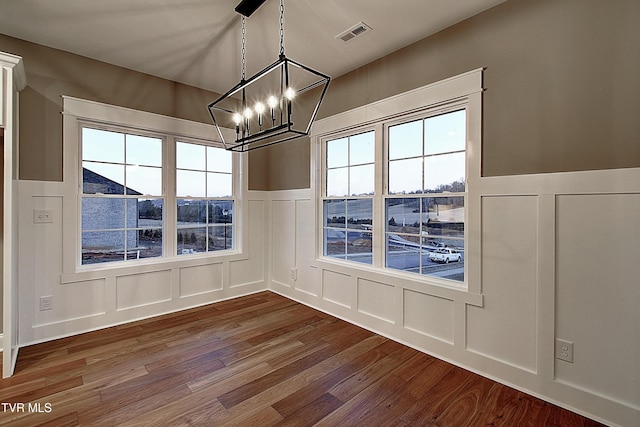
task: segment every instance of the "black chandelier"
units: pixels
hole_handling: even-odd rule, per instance
[[[234,9],[242,15],[242,73],[240,82],[226,93],[208,105],[208,109],[222,143],[227,150],[244,152],[308,135],[330,82],[330,77],[286,57],[284,46],[284,0],[280,0],[280,50],[278,59],[273,63],[249,78],[245,78],[245,36],[246,32],[245,21],[265,0],[244,0]],[[235,141],[225,138],[220,127],[235,127]]]

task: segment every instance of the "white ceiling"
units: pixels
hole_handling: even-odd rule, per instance
[[[175,81],[223,93],[239,81],[241,66],[240,44],[241,36],[240,16],[234,10],[239,0],[0,0],[0,33]],[[287,56],[335,78],[390,53],[505,1],[498,0],[289,0],[285,2],[285,44]],[[268,0],[246,22],[246,42],[247,76],[252,75],[277,59],[279,51],[279,0]],[[345,43],[334,37],[362,21],[374,30]]]

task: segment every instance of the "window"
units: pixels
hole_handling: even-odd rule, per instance
[[[212,125],[69,97],[63,96],[63,122],[64,156],[63,179],[65,185],[63,241],[63,271],[68,280],[101,276],[100,270],[124,268],[128,271],[163,269],[162,263],[179,261],[180,265],[202,264],[202,258],[217,257],[243,257],[241,252],[247,237],[240,238],[237,224],[243,210],[242,189],[246,188],[246,167],[242,155],[224,150],[221,144],[211,139],[218,135]],[[222,128],[225,137],[234,137],[234,130]]]
[[[375,169],[374,132],[370,131],[354,135],[326,141],[326,150],[325,175],[326,179],[323,217],[324,255],[339,259],[343,259],[368,264],[372,264],[372,228]]]
[[[233,194],[232,153],[221,148],[206,146],[192,143],[178,142],[176,147],[177,229],[177,255],[183,255],[201,252],[224,250],[233,248],[233,215],[234,207]]]
[[[388,190],[385,200],[386,248],[385,255],[386,267],[420,274],[436,276],[458,281],[464,281],[464,250],[466,170],[466,110],[462,109],[389,126],[386,141],[388,156],[387,170]],[[444,247],[455,251],[456,256],[440,256]]]
[[[320,164],[316,185],[322,202],[318,212],[321,240],[317,247],[324,261],[340,260],[387,274],[397,274],[436,284],[469,285],[468,269],[473,268],[473,291],[479,290],[478,262],[469,262],[469,254],[479,254],[478,243],[468,237],[479,231],[479,198],[468,196],[480,178],[480,161],[482,70],[477,70],[314,122],[316,148],[314,161]]]
[[[82,217],[81,226],[82,264],[100,263],[145,258],[159,257],[163,255],[163,214],[164,200],[162,180],[163,172],[162,146],[164,141],[158,137],[132,134],[108,130],[82,127]]]

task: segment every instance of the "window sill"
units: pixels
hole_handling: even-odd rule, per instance
[[[248,257],[239,250],[231,250],[229,251],[210,253],[205,253],[197,255],[181,255],[137,261],[113,263],[109,265],[103,264],[77,267],[76,272],[64,273],[60,276],[60,284],[68,284],[93,280],[98,280],[113,277],[161,271],[234,261],[244,260]]]

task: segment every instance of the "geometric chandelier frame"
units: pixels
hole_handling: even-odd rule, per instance
[[[280,15],[280,54],[276,61],[251,77],[245,79],[245,17],[242,18],[242,76],[241,81],[223,95],[208,105],[210,115],[225,149],[232,151],[245,152],[308,135],[328,88],[331,77],[286,57],[284,50],[284,4],[281,0]],[[235,127],[235,140],[225,139],[221,127]]]

